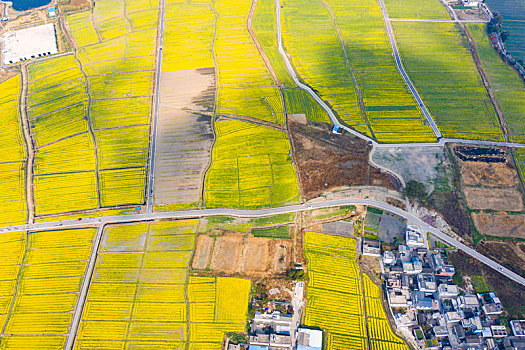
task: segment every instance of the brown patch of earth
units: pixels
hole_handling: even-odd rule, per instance
[[[224,235],[216,238],[212,255],[210,267],[211,269],[227,273],[233,273],[238,271],[238,265],[239,257],[242,251],[242,245],[243,237],[240,235]]]
[[[464,185],[495,187],[512,187],[518,185],[519,183],[516,170],[508,164],[502,163],[465,162],[464,162],[461,169],[462,173],[461,180]]]
[[[2,83],[6,81],[14,76],[18,73],[17,69],[13,67],[8,67],[10,68],[1,68],[0,71],[0,83]]]
[[[291,257],[292,241],[289,240],[254,237],[250,234],[240,232],[215,230],[205,235],[199,235],[197,242],[197,247],[192,266],[193,268],[202,270],[207,268],[207,262],[211,260],[210,269],[219,272],[227,274],[239,274],[259,277],[268,275],[284,273],[291,264]]]
[[[504,212],[492,213],[472,213],[472,218],[476,227],[480,233],[485,235],[510,238],[520,238],[525,239],[525,215],[521,214],[517,215],[510,215]]]
[[[163,205],[199,202],[202,189],[202,178],[208,165],[213,139],[213,133],[211,123],[211,117],[213,113],[215,97],[215,73],[214,68],[206,68],[168,72],[164,72],[161,77],[160,88],[160,105],[158,126],[154,192],[156,205]]]
[[[214,241],[212,237],[204,235],[201,235],[197,241],[196,252],[193,261],[192,267],[195,269],[207,269]]]
[[[523,210],[523,201],[521,193],[515,188],[489,188],[467,187],[463,187],[463,191],[468,206],[473,209],[487,209],[501,211],[519,211]]]
[[[479,246],[477,250],[481,253],[492,258],[509,269],[525,277],[525,259],[523,259],[522,254],[513,242],[505,241],[496,241],[486,241]]]
[[[318,197],[321,193],[348,186],[378,186],[396,190],[392,179],[385,173],[369,164],[369,154],[372,148],[367,142],[349,134],[337,135],[331,133],[330,125],[322,123],[311,123],[307,125],[291,122],[290,126],[294,149],[303,195],[306,199]]]

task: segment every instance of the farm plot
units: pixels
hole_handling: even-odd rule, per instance
[[[212,10],[212,0],[187,3],[167,2],[165,13],[163,56],[163,61],[162,68],[163,72],[214,67],[212,51],[213,39],[215,28],[216,15]]]
[[[447,20],[451,19],[449,13],[439,0],[385,0],[385,5],[390,18],[411,19],[430,19]]]
[[[519,173],[523,181],[525,181],[525,150],[521,149],[515,149],[513,150],[516,162],[518,166]]]
[[[205,183],[205,197],[207,207],[238,207],[251,208],[269,206],[277,206],[296,201],[299,197],[298,181],[295,169],[291,163],[290,152],[290,145],[285,133],[272,129],[241,121],[231,120],[215,122],[217,138],[214,147],[212,156],[213,162],[206,176]]]
[[[284,88],[283,92],[286,103],[288,113],[293,121],[304,116],[307,120],[327,123],[331,122],[327,113],[313,98],[312,96],[302,89],[298,89]]]
[[[381,303],[379,288],[365,275],[361,273],[355,259],[356,255],[356,241],[351,238],[327,235],[319,233],[306,231],[304,236],[305,250],[307,261],[309,281],[307,285],[307,304],[305,310],[305,325],[323,328],[327,331],[327,349],[362,349],[367,347],[367,332],[370,336],[372,348],[392,348],[407,349],[403,341],[394,334],[387,320],[386,315]],[[367,316],[363,316],[365,307]]]
[[[310,1],[306,3],[298,0],[287,0],[283,3],[282,16],[283,23],[282,25],[284,45],[291,56],[291,61],[302,81],[312,87],[332,108],[343,122],[362,133],[371,136],[370,130],[361,114],[358,101],[358,97],[349,68],[345,59],[343,49],[329,11],[323,5],[321,1]]]
[[[364,111],[376,139],[381,142],[422,142],[435,141],[435,136],[422,113],[400,74],[395,63],[380,7],[377,1],[371,0],[362,1],[352,0],[326,0],[326,4],[330,7],[345,45],[349,63],[355,75],[363,99]]]
[[[250,280],[236,278],[220,277],[196,277],[192,276],[189,278],[188,293],[190,330],[189,349],[221,349],[225,332],[244,332],[246,319],[249,293],[251,285]]]
[[[22,136],[22,132],[18,106],[20,91],[20,76],[18,75],[0,84],[0,122],[2,126],[2,131],[0,134],[0,154],[1,158],[0,165],[0,204],[2,208],[0,215],[0,225],[15,224],[21,224],[25,222],[27,214],[26,210],[25,187],[25,165],[26,153],[24,140]]]
[[[154,194],[155,205],[159,206],[188,204],[195,205],[200,202],[203,183],[202,179],[209,161],[213,139],[213,134],[211,122],[215,101],[215,77],[213,68],[202,68],[162,73],[160,89],[160,105],[158,125]]]
[[[11,294],[6,313],[2,323],[5,329],[0,345],[3,348],[21,348],[33,347],[41,349],[54,349],[63,347],[68,333],[73,311],[84,276],[91,251],[96,229],[75,229],[73,230],[47,231],[31,233],[27,234],[27,242],[24,241],[25,233],[18,233],[8,238],[12,240],[9,244],[12,248],[9,270],[20,269],[19,277],[14,279],[6,286]]]
[[[250,2],[239,0],[219,0],[215,6],[218,13],[216,35],[214,46],[215,61],[218,68],[217,79],[218,83],[217,108],[216,113],[221,114],[247,116],[280,124],[284,124],[284,112],[280,93],[265,65],[246,27],[246,22],[250,7]]]
[[[131,204],[140,204],[144,202],[145,179],[149,140],[156,46],[156,33],[158,14],[157,5],[147,1],[105,1],[98,1],[93,11],[92,20],[90,12],[85,12],[69,17],[69,25],[79,48],[76,54],[87,77],[90,100],[89,118],[97,147],[97,153],[100,200],[101,207]],[[86,43],[81,31],[90,31],[98,37]]]
[[[278,50],[276,17],[274,0],[261,0],[257,2],[252,22],[252,28],[260,45],[268,59],[279,81],[283,86],[290,87],[296,87],[296,86],[287,70],[283,59]]]
[[[465,35],[457,25],[452,23],[408,22],[392,22],[403,63],[411,79],[437,123],[445,137],[503,141],[503,134],[493,106],[481,80],[466,41]]]
[[[79,65],[72,54],[54,59],[32,63],[28,68],[29,76],[29,86],[27,100],[30,131],[36,147],[33,174],[35,206],[36,215],[54,214],[62,212],[96,208],[98,204],[94,139],[89,131],[88,112],[88,96],[86,92],[86,83]]]
[[[132,347],[142,343],[154,348],[163,343],[174,346],[186,341],[186,308],[184,292],[184,284],[193,248],[198,221],[190,220],[171,223],[159,223],[111,226],[105,229],[100,248],[99,254],[77,337],[76,348],[83,349],[106,346],[113,348],[121,348],[126,344]]]
[[[189,277],[187,273],[195,242],[198,220],[112,226],[105,229],[96,266],[78,332],[75,349],[107,348],[186,348],[185,344],[191,341],[192,346],[201,346],[220,349],[224,332],[244,330],[251,281],[233,278],[223,278]]]
[[[523,102],[525,99],[525,87],[517,72],[512,68],[503,62],[492,46],[486,33],[486,29],[484,24],[467,23],[466,26],[475,42],[478,54],[492,90],[502,111],[508,128],[510,141],[517,142],[525,142],[525,121],[522,119],[525,114],[525,106]]]

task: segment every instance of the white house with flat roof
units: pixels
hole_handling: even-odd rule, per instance
[[[23,61],[46,56],[58,53],[58,49],[57,44],[55,28],[53,23],[13,31],[8,31],[2,36],[1,43],[2,50],[1,53],[3,66],[16,63]]]

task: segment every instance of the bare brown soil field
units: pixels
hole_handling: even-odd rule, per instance
[[[468,206],[472,209],[485,209],[501,211],[519,211],[523,210],[523,201],[521,193],[515,188],[489,188],[467,187],[463,187],[463,191]]]
[[[239,264],[242,248],[243,237],[240,235],[233,235],[229,234],[216,238],[212,255],[210,267],[213,270],[229,273],[233,273],[239,271]]]
[[[371,148],[367,142],[347,134],[341,135],[335,135],[330,132],[330,125],[322,123],[311,123],[307,125],[296,123],[291,123],[290,127],[293,141],[294,149],[303,195],[306,199],[316,197],[324,192],[347,186],[378,186],[396,190],[395,186],[387,174],[369,164],[369,155]]]
[[[199,237],[197,243],[196,254],[195,254],[192,265],[194,269],[207,269],[209,262],[210,254],[213,248],[214,241],[212,237],[203,235]]]
[[[2,34],[6,32],[6,31],[20,29],[38,25],[43,24],[47,22],[47,9],[37,10],[30,10],[27,14],[23,14],[23,12],[14,11],[10,5],[9,10],[9,14],[14,15],[22,14],[14,19],[12,19],[3,24]]]
[[[472,218],[476,227],[481,234],[493,236],[512,238],[520,238],[525,239],[525,214],[514,215],[510,215],[501,211],[500,213],[472,213]]]
[[[60,0],[59,3],[60,6],[63,11],[72,11],[84,9],[91,7],[93,1],[89,0]]]
[[[291,240],[272,239],[266,238],[254,237],[250,234],[246,234],[241,232],[215,230],[207,234],[198,236],[196,252],[192,265],[196,269],[205,269],[210,260],[210,269],[219,272],[227,274],[240,274],[259,277],[284,272],[291,263],[291,254],[292,244]]]
[[[467,162],[464,162],[462,166],[462,175],[461,180],[464,185],[494,187],[506,187],[517,186],[519,183],[516,170],[508,164],[502,163]]]
[[[187,70],[162,73],[160,87],[160,105],[158,125],[155,177],[155,205],[163,205],[199,202],[202,186],[202,177],[208,165],[213,138],[211,120],[214,108],[215,94],[215,77],[214,68]]]

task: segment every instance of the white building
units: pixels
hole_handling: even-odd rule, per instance
[[[15,31],[9,31],[4,34],[1,41],[2,49],[2,63],[5,65],[16,63],[35,58],[42,57],[58,53],[56,34],[54,24],[51,23],[47,24]]]
[[[385,251],[383,254],[383,263],[387,265],[390,265],[395,264],[396,260],[394,253],[391,251]]]
[[[440,299],[445,298],[454,298],[458,296],[459,292],[458,287],[455,285],[442,284],[438,286],[438,294]]]
[[[510,320],[510,325],[515,336],[524,337],[525,337],[525,320],[512,320],[511,322]]]
[[[426,246],[425,245],[425,241],[423,237],[420,229],[418,225],[408,225],[406,231],[406,245],[413,248],[422,247]]]

